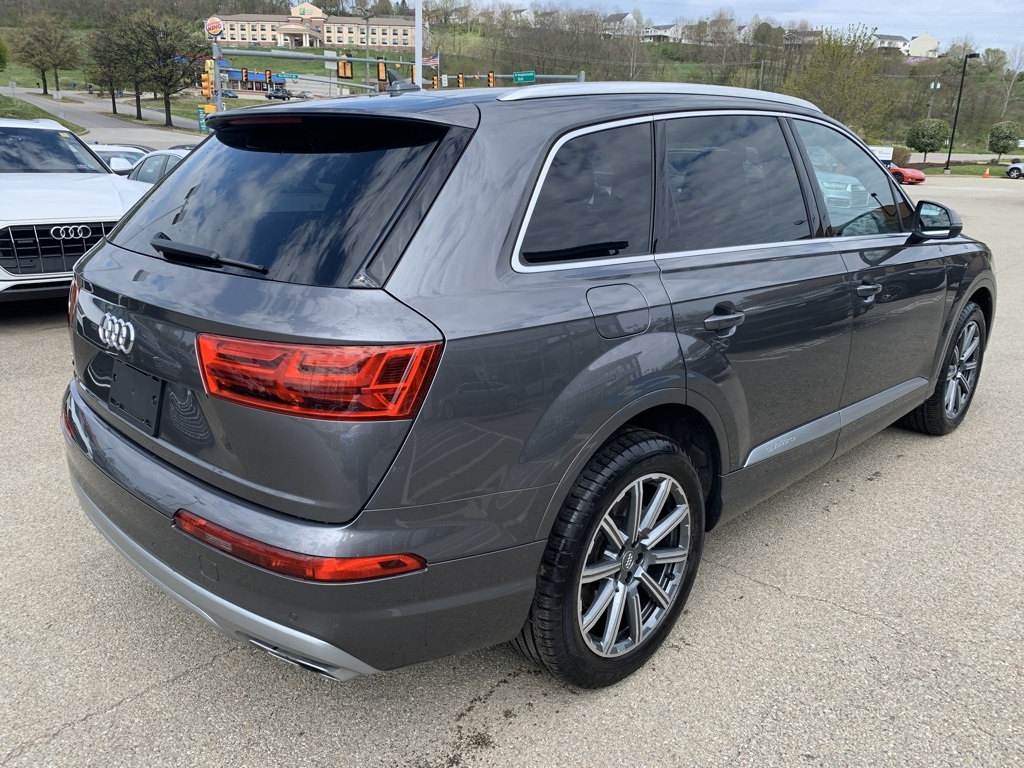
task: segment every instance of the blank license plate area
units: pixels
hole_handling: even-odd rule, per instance
[[[163,381],[135,369],[116,359],[113,365],[109,401],[111,409],[135,426],[151,435],[156,435],[163,385]]]

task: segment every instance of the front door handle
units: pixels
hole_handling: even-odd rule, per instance
[[[742,324],[745,319],[745,314],[741,311],[737,311],[725,314],[714,314],[708,317],[704,321],[704,326],[707,331],[720,331],[725,329],[734,328]]]
[[[856,287],[856,293],[859,297],[866,298],[875,296],[883,290],[883,285],[876,283],[862,283]]]

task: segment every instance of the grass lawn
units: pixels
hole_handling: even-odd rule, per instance
[[[980,177],[984,175],[986,168],[989,170],[990,177],[1005,176],[1005,166],[992,164],[978,164],[976,165],[962,165],[958,166],[954,165],[950,165],[950,175]],[[927,175],[943,175],[943,165],[926,168],[923,172]]]
[[[84,133],[85,129],[78,125],[56,116],[22,100],[0,95],[0,117],[20,119],[33,119],[44,118],[56,120],[74,133]]]

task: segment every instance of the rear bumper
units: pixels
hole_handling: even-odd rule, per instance
[[[340,680],[347,680],[359,675],[370,674],[379,671],[346,652],[317,638],[267,619],[231,603],[181,576],[133,541],[108,518],[73,479],[72,483],[85,513],[100,532],[134,567],[165,592],[206,621],[234,639],[252,644],[298,666]]]
[[[359,556],[371,552],[427,551],[430,536],[417,536],[422,546],[391,548],[397,540],[409,545],[410,539],[387,527],[353,536],[352,526],[317,524],[265,510],[184,475],[123,437],[90,408],[73,382],[63,400],[66,448],[71,479],[86,514],[106,538],[144,575],[195,613],[230,636],[256,646],[306,668],[342,680],[498,643],[515,637],[525,619],[535,590],[537,570],[546,542],[535,542],[482,554],[432,562],[421,572],[356,583],[315,583],[287,577],[244,562],[188,536],[173,525],[173,513],[182,507],[262,541],[282,536],[292,551],[318,552],[328,541],[335,556]]]

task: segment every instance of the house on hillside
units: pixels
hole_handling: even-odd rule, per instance
[[[625,13],[619,13],[610,15],[602,19],[602,34],[609,37],[621,37],[634,35],[638,33],[638,24],[635,18],[631,14]]]
[[[939,45],[939,41],[929,34],[926,33],[921,35],[913,37],[910,42],[908,48],[908,56],[915,58],[926,58],[933,59],[938,57]]]
[[[683,28],[678,24],[669,24],[646,27],[641,30],[641,38],[643,42],[654,43],[677,43],[682,41],[684,33]]]
[[[872,40],[877,48],[884,51],[889,50],[896,50],[906,55],[908,51],[910,43],[904,36],[892,35],[872,34]]]
[[[813,46],[818,43],[822,35],[822,30],[790,30],[785,32],[783,39],[783,45],[788,48],[798,48],[802,46]]]

